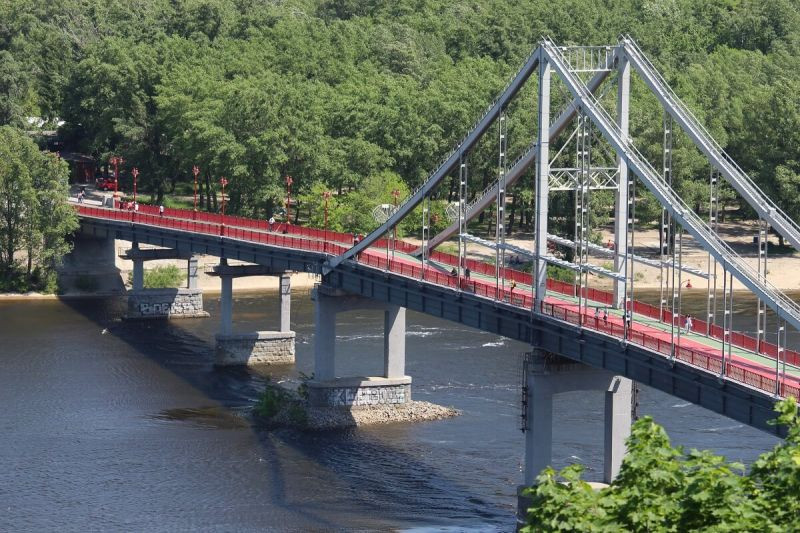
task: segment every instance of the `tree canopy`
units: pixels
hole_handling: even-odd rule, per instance
[[[67,188],[67,165],[54,154],[41,152],[36,144],[27,136],[11,126],[0,126],[0,290],[13,290],[32,286],[49,290],[54,289],[53,267],[68,250],[66,236],[77,228],[77,218],[72,208],[66,204]],[[24,271],[27,280],[20,278],[20,251],[24,252],[26,267]]]
[[[777,423],[788,427],[787,439],[758,458],[746,474],[743,464],[726,462],[724,458],[707,451],[689,450],[672,447],[666,432],[648,416],[634,423],[628,442],[628,451],[618,476],[609,487],[596,490],[580,479],[582,466],[572,465],[557,473],[551,468],[545,469],[537,479],[537,485],[526,492],[533,499],[528,514],[528,525],[522,531],[535,532],[568,531],[605,532],[633,532],[740,531],[783,532],[800,530],[800,504],[796,496],[800,487],[800,418],[795,398],[777,403]]]
[[[78,150],[93,154],[103,163],[114,153],[140,169],[141,189],[160,202],[164,194],[192,181],[192,165],[202,168],[201,185],[209,202],[221,176],[229,178],[231,212],[267,218],[282,204],[285,175],[291,175],[306,217],[323,203],[312,191],[334,190],[342,199],[371,180],[398,179],[410,191],[420,184],[494,98],[544,34],[563,44],[603,44],[616,42],[621,33],[631,34],[729,153],[795,218],[800,218],[800,170],[796,138],[800,129],[800,14],[791,0],[683,0],[521,1],[366,0],[146,0],[8,0],[0,5],[0,124],[23,125],[28,116],[63,119],[62,136]],[[675,139],[674,183],[691,206],[705,205],[708,167],[684,135]],[[661,116],[654,99],[636,82],[632,90],[632,134],[654,160],[660,158]],[[533,90],[526,90],[509,110],[509,155],[519,155],[534,138]],[[490,135],[476,147],[470,162],[470,195],[478,193],[497,176],[496,140]],[[511,217],[530,223],[530,180],[523,180],[512,191]],[[455,184],[436,192],[442,203],[452,200]],[[374,223],[359,223],[350,230],[367,231]],[[658,210],[642,208],[641,217],[653,218]],[[725,190],[722,201],[733,199],[732,190]]]

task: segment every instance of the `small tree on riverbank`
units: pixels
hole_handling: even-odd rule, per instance
[[[760,456],[746,475],[741,463],[728,463],[724,458],[707,451],[692,450],[687,453],[680,447],[672,447],[666,432],[648,416],[635,422],[628,444],[628,452],[617,478],[607,489],[594,490],[580,478],[582,467],[573,464],[557,473],[551,468],[545,469],[537,479],[537,486],[527,490],[534,502],[528,512],[527,532],[574,531],[684,532],[689,531],[754,531],[767,532],[800,531],[800,438],[800,418],[795,400],[791,398],[776,404],[777,424],[788,427],[786,440]]]
[[[53,274],[55,267],[70,247],[65,237],[77,228],[77,217],[66,201],[68,194],[68,169],[66,163],[60,160],[56,154],[42,152],[30,138],[18,129],[4,125],[0,130],[0,290],[54,289]],[[23,251],[28,255],[24,267],[17,261],[16,254]]]

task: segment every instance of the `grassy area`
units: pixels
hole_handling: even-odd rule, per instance
[[[186,272],[175,265],[156,266],[144,272],[144,288],[176,288],[186,284]],[[128,276],[128,283],[132,285],[133,279],[133,275],[131,271]]]

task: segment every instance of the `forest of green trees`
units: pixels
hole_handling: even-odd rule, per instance
[[[421,183],[503,88],[544,34],[563,44],[614,44],[623,33],[633,36],[721,144],[792,217],[800,219],[800,43],[800,11],[792,0],[652,0],[558,1],[327,0],[7,0],[0,4],[0,124],[35,135],[29,117],[45,118],[44,130],[57,128],[61,147],[92,155],[102,167],[113,154],[125,158],[124,172],[138,166],[140,197],[170,205],[191,194],[193,165],[200,167],[200,208],[217,211],[219,178],[229,179],[229,212],[265,218],[280,212],[285,196],[284,176],[293,177],[294,217],[321,226],[324,191],[332,191],[330,228],[364,233],[376,226],[369,213],[377,203],[391,203],[393,189],[403,195]],[[708,196],[708,165],[685,135],[676,135],[673,159],[674,184],[688,204],[704,210]],[[641,81],[633,77],[631,134],[654,163],[662,156],[662,112]],[[509,109],[509,160],[514,160],[534,139],[535,86],[530,82]],[[475,195],[497,177],[497,140],[487,134],[471,154],[469,192]],[[529,175],[510,191],[507,230],[527,229],[531,224],[533,179]],[[570,197],[552,195],[553,228],[570,234]],[[448,223],[443,209],[456,190],[454,180],[439,189],[432,219],[434,231]],[[637,200],[637,217],[642,224],[656,220],[659,209],[652,197],[642,193]],[[592,196],[593,217],[601,223],[610,210],[611,196],[600,193]],[[726,185],[721,196],[727,212],[750,217]],[[418,231],[418,213],[401,226],[402,233]],[[553,88],[554,98],[563,98],[563,91]]]
[[[800,10],[793,0],[567,0],[469,1],[417,0],[141,0],[7,0],[0,5],[0,123],[26,128],[26,116],[64,120],[60,135],[67,145],[105,162],[114,153],[141,170],[141,188],[159,203],[167,193],[187,190],[193,164],[200,166],[204,209],[215,209],[217,179],[229,178],[231,211],[266,218],[282,203],[285,175],[293,175],[300,211],[314,223],[321,218],[322,190],[334,190],[331,224],[336,229],[365,231],[374,226],[368,212],[375,203],[392,201],[391,190],[405,192],[421,182],[489,104],[544,34],[563,44],[614,44],[622,32],[632,35],[724,147],[791,216],[800,215],[800,158],[795,156],[800,139]],[[674,159],[675,182],[689,205],[702,206],[707,197],[707,165],[685,137],[678,136]],[[655,158],[660,157],[661,114],[640,81],[633,84],[632,134]],[[509,152],[512,159],[533,140],[534,90],[527,90],[510,111]],[[496,177],[496,140],[486,139],[471,158],[470,190],[475,193]],[[532,180],[526,179],[511,194],[510,229],[529,222]],[[657,212],[643,195],[639,217]],[[444,186],[438,195],[445,202],[453,187]]]

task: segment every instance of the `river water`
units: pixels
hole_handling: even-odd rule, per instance
[[[519,427],[520,365],[526,345],[416,313],[408,312],[407,373],[413,377],[413,397],[459,408],[464,414],[451,420],[304,434],[293,430],[256,430],[235,416],[254,402],[265,378],[252,370],[213,368],[213,335],[217,327],[219,298],[207,295],[205,305],[212,318],[164,322],[121,322],[122,305],[114,299],[0,302],[0,516],[0,531],[174,530],[213,531],[322,530],[507,531],[513,529],[516,486],[520,483],[524,443]],[[748,463],[778,442],[773,437],[646,387],[640,397],[640,414],[651,414],[665,426],[675,444],[716,450],[731,459]],[[599,393],[570,393],[555,398],[554,459],[556,468],[576,461],[587,465],[587,478],[598,479],[602,476],[602,398]],[[341,314],[337,329],[337,371],[376,375],[382,368],[382,316],[372,311]],[[234,306],[235,331],[278,328],[277,293],[237,294]],[[312,305],[307,294],[294,296],[292,326],[297,333],[297,370],[312,372]],[[743,328],[752,320],[751,301],[740,298],[736,309]],[[704,293],[685,300],[685,309],[700,317]],[[296,369],[273,372],[272,379],[297,379]]]

